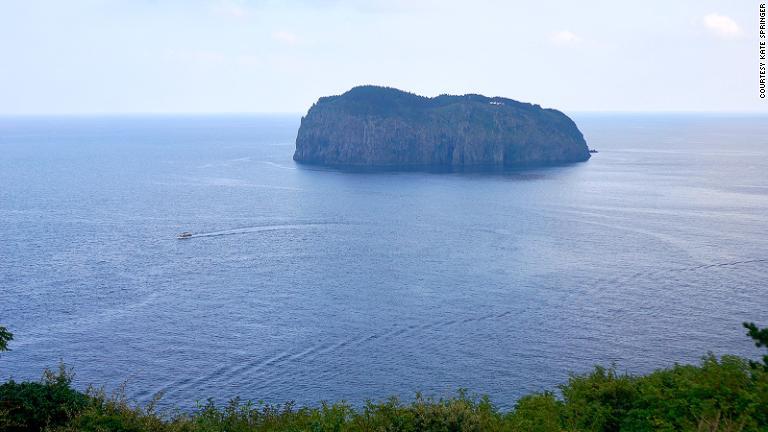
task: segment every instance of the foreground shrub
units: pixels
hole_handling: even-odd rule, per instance
[[[561,419],[563,415],[563,403],[557,399],[553,393],[546,392],[543,393],[525,396],[518,401],[513,412],[508,415],[508,419],[512,430],[519,431],[542,432],[558,432],[562,430],[561,425]]]
[[[8,351],[8,343],[13,340],[13,334],[7,330],[7,328],[3,326],[0,326],[0,352],[4,351]]]
[[[66,424],[72,419],[78,416],[88,403],[88,396],[71,388],[72,375],[62,365],[57,373],[46,370],[41,382],[24,382],[18,383],[12,380],[0,385],[0,431],[13,432],[38,431],[48,427],[54,427]]]
[[[764,371],[752,368],[748,360],[732,356],[724,356],[719,360],[711,355],[703,359],[701,366],[677,365],[668,369],[660,370],[638,379],[637,396],[633,407],[624,423],[627,430],[665,430],[736,431],[759,431],[768,429],[768,376]]]
[[[590,374],[582,375],[572,375],[567,384],[560,387],[565,402],[563,413],[564,424],[571,430],[588,431],[618,431],[624,418],[635,402],[637,394],[637,384],[635,379],[627,375],[619,375],[614,368],[605,368],[598,366]]]

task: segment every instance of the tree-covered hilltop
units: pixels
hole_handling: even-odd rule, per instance
[[[469,168],[499,168],[579,162],[589,159],[590,154],[583,136],[573,121],[559,111],[503,98],[469,94],[461,96],[444,95],[428,98],[388,87],[362,86],[356,87],[341,95],[320,98],[303,118],[297,136],[294,158],[297,162],[336,166],[379,167],[392,169],[416,167]]]
[[[91,389],[83,393],[71,387],[71,371],[62,366],[57,373],[47,371],[40,382],[6,382],[0,386],[0,431],[7,432],[209,432],[326,431],[330,432],[419,431],[533,432],[588,431],[691,431],[753,432],[768,431],[768,365],[733,356],[715,357],[709,354],[697,365],[677,365],[642,376],[623,375],[614,368],[597,367],[590,373],[572,376],[556,392],[535,393],[521,398],[512,410],[499,410],[488,398],[471,396],[466,391],[447,399],[426,398],[419,395],[411,402],[405,403],[393,398],[379,402],[370,402],[358,408],[342,402],[331,404],[323,403],[316,407],[297,407],[291,403],[274,405],[233,400],[224,405],[216,405],[211,399],[189,414],[174,410],[157,411],[157,399],[143,407],[129,403],[120,392],[110,395]],[[768,332],[750,323],[745,325],[758,346],[763,346]]]

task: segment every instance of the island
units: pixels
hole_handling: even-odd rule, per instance
[[[570,118],[559,111],[500,97],[487,97],[476,94],[425,97],[392,88],[375,86],[359,86],[340,95],[321,97],[301,120],[293,159],[299,163],[338,167],[355,167],[392,169],[435,168],[460,169],[468,168],[493,169],[562,164],[586,161],[591,157],[582,133]]]

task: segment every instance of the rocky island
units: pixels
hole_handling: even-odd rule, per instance
[[[335,166],[405,169],[422,167],[455,169],[470,168],[498,168],[561,164],[589,160],[590,153],[582,134],[572,120],[562,112],[504,98],[469,94],[461,96],[445,95],[429,98],[387,87],[361,86],[352,89],[341,95],[320,98],[301,121],[293,159],[301,163]]]

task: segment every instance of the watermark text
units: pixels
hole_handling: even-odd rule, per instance
[[[759,5],[759,81],[759,96],[762,100],[766,98],[766,7],[764,2]]]

